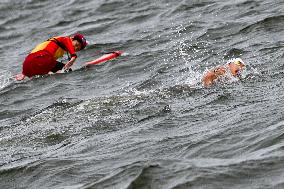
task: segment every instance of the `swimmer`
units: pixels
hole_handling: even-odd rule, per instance
[[[228,74],[232,75],[234,77],[239,77],[244,69],[245,67],[245,65],[241,58],[231,59],[227,64],[220,66],[219,66],[211,70],[207,71],[204,75],[202,79],[202,82],[205,87],[208,87],[215,83],[218,79],[223,78]]]

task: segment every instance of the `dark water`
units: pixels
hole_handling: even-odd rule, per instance
[[[135,189],[140,188],[166,189],[199,188],[231,188],[235,189],[284,188],[284,119],[283,115],[284,103],[284,53],[284,0],[214,0],[186,0],[180,1],[158,0],[154,1],[122,0],[57,0],[0,0],[0,67],[1,71],[0,110],[0,189],[27,188],[55,188],[60,189],[115,188]],[[20,82],[7,81],[9,75],[20,72],[23,59],[35,45],[52,36],[61,35],[70,35],[76,32],[81,32],[85,34],[90,43],[89,47],[80,53],[75,68],[79,68],[84,62],[91,60],[108,51],[123,50],[125,55],[113,61],[87,69],[80,69],[69,74],[37,78]],[[247,71],[241,80],[232,80],[207,88],[202,87],[200,80],[204,71],[236,57],[242,58],[247,63]]]

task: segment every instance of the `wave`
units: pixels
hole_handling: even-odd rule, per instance
[[[14,81],[13,78],[12,73],[9,71],[0,71],[0,90],[8,86]]]
[[[254,23],[247,26],[240,30],[241,33],[245,33],[246,34],[254,32],[259,32],[259,30],[274,32],[278,32],[283,31],[284,23],[284,15],[278,15],[280,16],[275,16],[267,17]]]

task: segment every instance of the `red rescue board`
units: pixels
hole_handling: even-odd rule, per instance
[[[120,51],[116,51],[106,54],[104,54],[104,55],[98,58],[91,61],[87,62],[84,64],[85,66],[98,64],[101,63],[106,62],[106,61],[114,59],[121,55],[124,52]]]

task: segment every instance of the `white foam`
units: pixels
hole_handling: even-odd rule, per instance
[[[12,81],[12,73],[8,71],[1,71],[0,74],[0,89],[2,89],[9,85]]]

